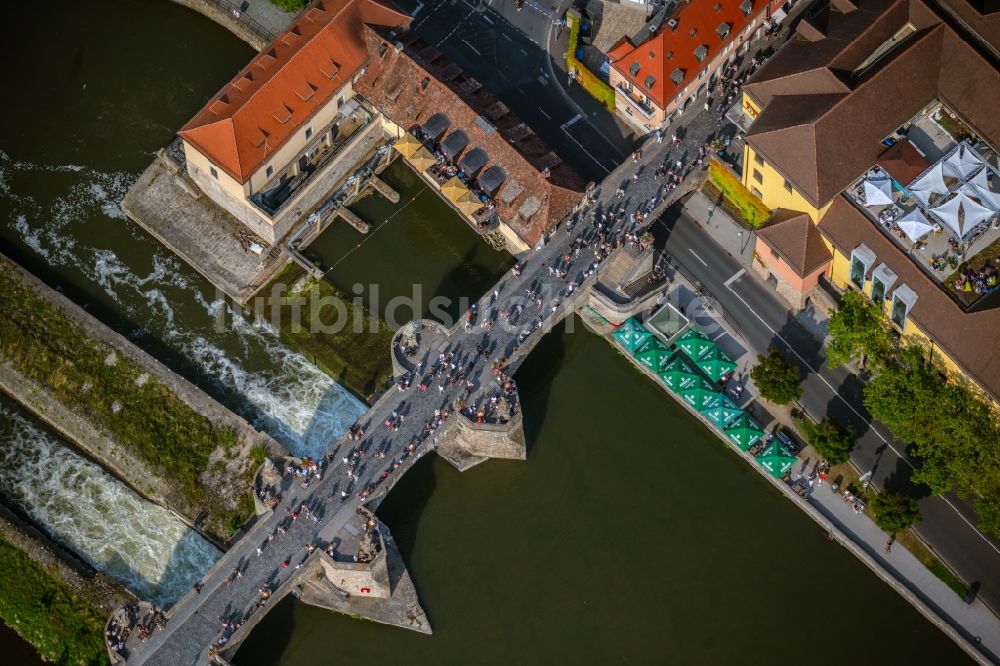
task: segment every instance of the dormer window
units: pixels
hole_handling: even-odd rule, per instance
[[[739,7],[741,11],[745,17],[749,17],[753,9],[754,0],[743,0]]]
[[[630,73],[633,77],[638,75],[641,68],[640,64],[636,61],[631,64],[630,69]]]
[[[902,284],[893,292],[890,318],[893,324],[901,331],[905,333],[908,315],[918,298],[917,294],[905,284]]]
[[[648,55],[651,60],[655,59],[655,51],[650,51],[649,50]]]
[[[707,56],[708,52],[708,47],[705,45],[699,45],[694,51],[694,55],[696,59],[699,63],[704,61]]]
[[[646,87],[650,89],[654,86],[655,82],[655,76],[651,75],[650,75],[646,77],[644,82]]]
[[[679,85],[683,80],[685,76],[685,71],[679,68],[674,70],[671,74],[671,79],[675,85]]]
[[[717,27],[716,31],[719,36],[721,40],[725,40],[730,33],[731,29],[731,24],[724,22]]]

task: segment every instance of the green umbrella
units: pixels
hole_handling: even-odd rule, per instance
[[[773,476],[780,479],[785,474],[791,470],[796,461],[796,458],[789,456],[776,438],[761,454],[756,457],[757,462]]]
[[[652,338],[641,348],[633,356],[638,362],[656,372],[659,372],[661,368],[673,353],[656,338]]]
[[[731,422],[742,414],[742,410],[737,406],[724,394],[720,392],[716,394],[712,401],[705,407],[701,409],[702,413],[708,417],[718,428],[723,429]]]
[[[700,380],[700,378],[688,362],[684,359],[683,355],[675,355],[658,373],[661,380],[675,393],[679,391],[697,386]]]
[[[629,318],[618,327],[611,335],[617,340],[630,352],[635,352],[643,346],[652,336],[635,318]]]
[[[711,340],[698,329],[691,327],[674,342],[675,346],[682,350],[692,359],[697,360],[716,347],[716,343]]]
[[[718,393],[717,389],[704,379],[700,379],[698,384],[690,388],[682,390],[678,393],[682,398],[696,409],[700,411],[708,406],[714,400]]]
[[[726,427],[725,433],[742,451],[746,451],[761,438],[764,434],[760,427],[755,420],[744,412]]]
[[[720,381],[723,377],[731,372],[736,368],[736,364],[723,352],[717,346],[706,351],[703,356],[696,361],[697,366],[708,376],[715,381]]]

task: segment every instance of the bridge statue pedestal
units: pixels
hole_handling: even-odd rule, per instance
[[[526,445],[521,412],[517,411],[506,423],[476,423],[464,415],[457,415],[454,425],[448,430],[446,438],[435,447],[437,452],[460,471],[464,471],[491,458],[526,460]]]
[[[318,550],[298,579],[292,593],[305,603],[342,613],[427,634],[432,633],[430,624],[419,602],[415,588],[396,545],[387,527],[372,516],[378,527],[371,534],[373,544],[377,544],[377,553],[371,561],[363,563],[333,558]]]

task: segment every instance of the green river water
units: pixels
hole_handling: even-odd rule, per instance
[[[555,332],[543,340],[518,373],[529,446],[527,462],[492,461],[461,475],[435,456],[428,456],[400,482],[378,512],[397,538],[435,633],[427,636],[343,617],[287,600],[274,608],[237,654],[236,664],[407,663],[717,663],[770,664],[795,658],[828,664],[853,659],[928,664],[957,664],[965,658],[957,648],[843,549],[830,543],[816,526],[620,355],[577,323],[576,333]],[[95,0],[17,6],[3,28],[9,51],[19,56],[5,71],[6,90],[18,93],[0,108],[0,245],[11,256],[296,451],[318,451],[362,412],[364,406],[282,343],[273,331],[245,319],[192,270],[125,219],[115,205],[157,149],[251,56],[249,48],[205,18],[164,0]],[[376,230],[366,238],[336,224],[310,250],[340,287],[379,285],[380,303],[421,286],[420,311],[432,295],[477,297],[512,261],[487,247],[400,164],[384,175],[403,195],[398,207],[372,197],[355,208]],[[0,420],[0,447],[21,446],[37,459],[72,468],[61,441],[8,403]],[[126,524],[116,546],[140,558],[155,537],[166,539],[164,548],[187,544],[186,564],[211,561],[211,550],[166,522],[144,542],[128,544]],[[17,501],[30,514],[35,506],[79,506],[68,487],[18,485]],[[114,480],[93,470],[88,477],[113,502],[145,512]],[[82,532],[65,539],[75,551],[100,565],[99,544]],[[24,648],[10,632],[0,630],[0,652],[20,656]],[[38,511],[36,520],[60,539],[66,529],[49,512]],[[0,478],[19,479],[22,456],[6,456]],[[213,329],[213,314],[228,312],[226,331]],[[156,583],[173,580],[152,564]]]

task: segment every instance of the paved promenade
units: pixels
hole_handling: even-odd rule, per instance
[[[893,546],[888,553],[884,550],[887,536],[866,514],[855,512],[850,504],[834,491],[828,483],[813,488],[808,499],[819,511],[869,553],[874,560],[891,573],[940,615],[951,620],[965,631],[972,642],[980,642],[980,648],[995,662],[1000,662],[1000,621],[980,599],[968,605],[942,581],[933,575],[915,556],[900,546]]]

